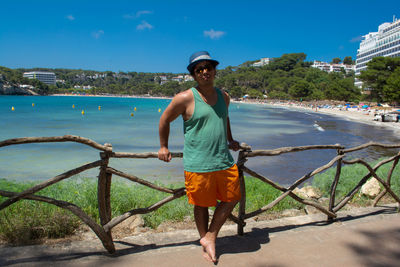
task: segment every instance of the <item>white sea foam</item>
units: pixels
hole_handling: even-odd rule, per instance
[[[321,126],[316,123],[313,125],[318,131],[324,132],[322,131],[325,131]]]

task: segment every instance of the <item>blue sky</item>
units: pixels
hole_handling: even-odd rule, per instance
[[[235,66],[249,60],[256,60],[262,57],[279,57],[284,53],[305,52],[308,61],[316,60],[329,61],[335,57],[351,56],[355,59],[361,36],[377,30],[381,23],[393,21],[393,15],[400,18],[400,2],[396,0],[346,0],[326,1],[322,0],[240,1],[207,1],[172,1],[124,1],[120,0],[108,1],[64,0],[40,1],[18,1],[0,0],[0,65],[12,68],[30,68],[37,67],[83,69],[102,71],[170,72],[177,73],[185,72],[189,56],[195,51],[208,50],[212,56],[221,62],[220,67]]]

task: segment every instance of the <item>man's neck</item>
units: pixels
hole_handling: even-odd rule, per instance
[[[199,85],[195,88],[199,91],[205,96],[211,95],[213,94],[215,90],[214,91],[214,87],[211,83],[211,85]]]

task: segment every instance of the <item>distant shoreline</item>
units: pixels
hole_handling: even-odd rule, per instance
[[[232,101],[235,103],[254,104],[259,105],[263,105],[273,107],[285,108],[302,112],[315,112],[342,118],[354,122],[363,123],[378,127],[384,127],[392,130],[396,133],[400,133],[400,122],[388,122],[374,121],[374,112],[366,112],[359,110],[349,110],[333,108],[319,108],[315,109],[303,104],[287,101],[288,102],[274,101],[263,102],[249,101]]]
[[[52,94],[48,96],[65,96],[84,97],[109,97],[128,98],[132,98],[157,99],[172,99],[172,97],[168,97],[162,96],[158,97],[156,96],[138,95],[94,95],[90,94],[86,95],[68,94]]]
[[[374,112],[364,112],[360,110],[349,110],[333,108],[312,108],[304,104],[291,101],[272,101],[262,102],[250,100],[245,100],[239,101],[235,100],[231,100],[232,103],[244,104],[248,104],[263,105],[273,107],[285,108],[302,112],[318,112],[324,114],[342,118],[354,122],[363,123],[379,127],[384,127],[392,130],[396,132],[396,133],[400,133],[400,122],[388,122],[374,121]],[[52,96],[65,96],[88,97],[105,97],[128,98],[158,99],[172,99],[172,97],[159,97],[143,95],[87,95],[65,94],[53,94]],[[317,101],[317,105],[319,104]]]

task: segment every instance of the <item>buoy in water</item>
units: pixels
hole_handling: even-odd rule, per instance
[[[159,107],[158,112],[161,112],[161,109]]]
[[[75,108],[75,105],[73,103],[72,108]]]
[[[129,115],[133,117],[134,115],[134,113],[132,113]]]
[[[138,110],[136,109],[138,108],[134,107],[134,111]]]
[[[101,110],[101,106],[98,106],[98,110]]]
[[[83,109],[81,113],[83,116],[85,113]]]
[[[34,105],[36,104],[32,103],[32,107],[36,106]]]
[[[14,111],[16,109],[12,106],[11,110]]]

